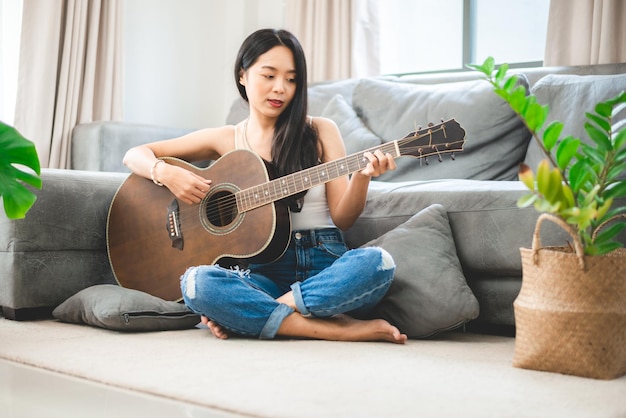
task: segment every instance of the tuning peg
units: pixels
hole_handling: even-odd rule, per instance
[[[455,161],[453,160],[455,160],[455,155],[453,151],[451,154],[451,160]]]
[[[431,122],[429,122],[427,126],[430,127],[434,126],[435,125]]]

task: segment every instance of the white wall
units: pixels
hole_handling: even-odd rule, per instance
[[[231,102],[238,96],[232,72],[235,57],[241,43],[252,31],[264,27],[282,28],[284,24],[284,0],[188,0],[182,1],[160,0],[130,0],[125,2],[125,64],[124,120],[128,122],[152,124],[192,129],[224,125]]]

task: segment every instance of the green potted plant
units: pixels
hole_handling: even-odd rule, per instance
[[[626,101],[626,91],[607,99],[584,113],[585,130],[591,140],[591,144],[572,136],[563,135],[563,123],[555,121],[546,125],[549,107],[541,104],[520,85],[516,75],[508,76],[508,65],[503,64],[496,68],[494,59],[490,56],[483,64],[468,66],[484,74],[498,96],[504,99],[525,124],[546,157],[535,169],[521,163],[518,177],[530,191],[516,202],[521,207],[532,206],[541,213],[536,224],[531,249],[521,248],[522,266],[522,288],[514,303],[516,327],[516,340],[513,364],[518,367],[558,372],[596,378],[609,379],[626,374],[626,346],[623,342],[626,328],[626,250],[618,235],[626,226],[626,206],[620,206],[619,199],[626,198],[626,128],[614,131],[612,118]],[[566,246],[541,248],[539,233],[541,224],[546,220],[554,222],[566,230],[572,239]]]
[[[40,176],[40,163],[34,143],[23,137],[15,128],[0,122],[0,194],[2,198],[4,210],[8,218],[13,219],[23,218],[36,200],[36,195],[25,184],[41,189],[42,183]]]

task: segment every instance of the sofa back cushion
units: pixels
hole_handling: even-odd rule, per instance
[[[380,146],[382,143],[381,139],[370,131],[363,123],[351,106],[342,95],[337,94],[327,105],[322,112],[321,116],[333,120],[336,124],[342,136],[346,149],[347,156],[374,147]]]
[[[555,74],[545,76],[534,85],[531,91],[536,97],[538,103],[549,106],[549,112],[546,125],[555,120],[561,121],[564,125],[562,136],[570,135],[582,139],[586,144],[594,145],[584,128],[585,118],[585,112],[593,112],[597,103],[610,99],[626,89],[626,74],[608,75],[568,75]],[[534,139],[529,145],[525,162],[534,170],[545,157]],[[621,111],[614,117],[612,124],[614,128],[624,127],[626,123],[626,112]]]
[[[168,139],[184,135],[193,130],[189,129],[157,126],[153,125],[111,121],[99,121],[77,125],[72,131],[72,159],[71,168],[77,170],[119,172],[131,172],[123,163],[123,158],[126,152],[132,147],[159,140]]]
[[[430,157],[428,165],[406,157],[397,160],[398,169],[384,174],[376,179],[384,181],[402,181],[453,178],[484,180],[517,180],[518,164],[523,161],[531,135],[507,104],[493,92],[491,85],[484,80],[478,80],[430,85],[407,84],[375,79],[362,79],[355,88],[352,100],[353,107],[368,128],[385,142],[401,138],[420,125],[425,126],[430,122],[437,124],[442,120],[454,118],[466,129],[466,143],[463,152],[456,155],[453,163],[445,156],[445,164],[438,164],[436,158]],[[520,76],[520,84],[528,88],[526,77]]]

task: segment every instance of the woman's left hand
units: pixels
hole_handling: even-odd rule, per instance
[[[372,153],[368,151],[362,155],[370,161],[364,169],[359,172],[362,174],[371,177],[377,177],[389,170],[393,170],[396,169],[396,164],[395,160],[392,155],[388,153],[384,153],[379,149]]]

